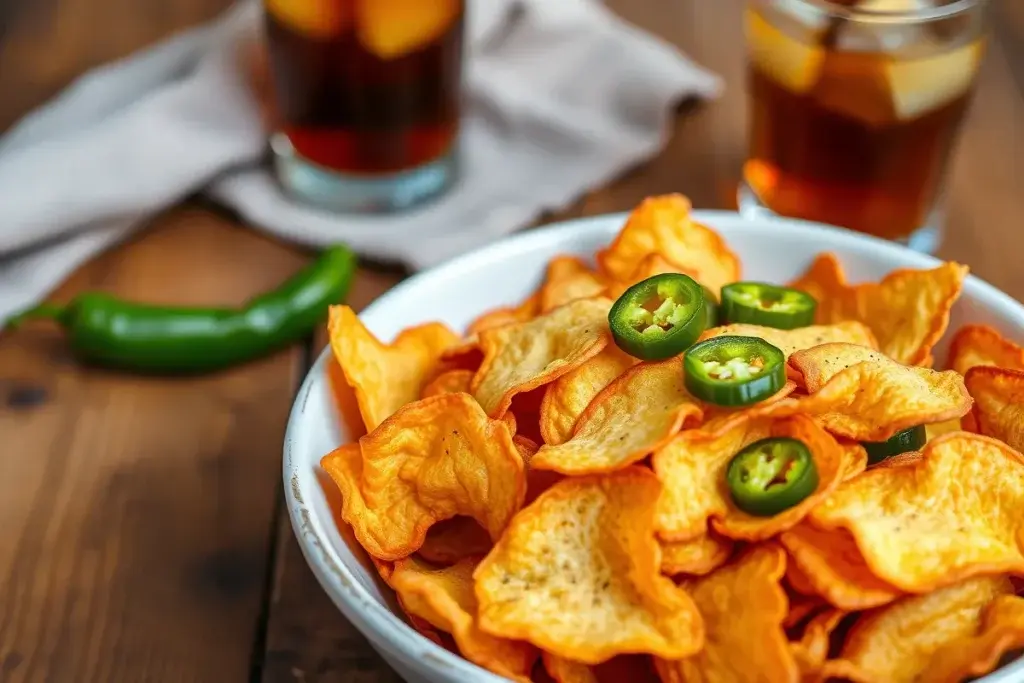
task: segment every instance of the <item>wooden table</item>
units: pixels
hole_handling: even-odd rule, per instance
[[[298,383],[323,343],[322,336],[245,367],[203,379],[150,379],[81,368],[70,359],[57,333],[37,329],[0,337],[0,682],[228,681],[386,683],[398,680],[324,596],[302,559],[281,505],[280,458],[286,415]],[[626,209],[648,194],[682,190],[701,207],[729,206],[744,147],[745,121],[739,0],[615,0],[609,3],[628,19],[678,45],[725,78],[728,88],[721,100],[679,113],[670,143],[658,157],[560,213],[558,218]],[[941,255],[971,264],[974,272],[1018,298],[1024,298],[1024,268],[1020,268],[1024,208],[1024,1],[1002,0],[994,7],[996,34],[956,158],[950,189],[950,233]],[[215,207],[190,199],[158,216],[141,235],[82,267],[54,295],[63,300],[86,288],[98,288],[144,300],[202,304],[237,302],[273,286],[302,265],[310,255],[259,235]],[[217,14],[230,0],[0,0],[0,130],[58,91],[80,72]],[[400,279],[403,274],[366,268],[360,275],[350,302],[361,308]]]

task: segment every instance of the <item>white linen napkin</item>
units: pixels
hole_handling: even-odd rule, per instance
[[[368,216],[329,213],[296,204],[279,190],[265,161],[267,133],[243,57],[263,28],[257,0],[243,0],[215,22],[183,33],[142,52],[86,73],[53,101],[22,120],[0,139],[0,327],[9,314],[41,299],[83,261],[126,236],[161,209],[200,189],[232,208],[253,225],[280,237],[315,247],[342,240],[370,258],[402,261],[414,269],[429,266],[521,227],[546,210],[554,210],[657,151],[663,145],[673,105],[684,97],[713,97],[720,88],[719,79],[693,64],[672,46],[629,25],[594,0],[468,0],[466,96],[463,118],[463,178],[445,197],[403,214]]]

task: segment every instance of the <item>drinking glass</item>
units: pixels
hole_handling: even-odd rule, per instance
[[[765,211],[832,224],[897,241],[922,251],[933,252],[941,241],[943,186],[950,154],[970,98],[984,51],[984,0],[929,2],[925,0],[868,0],[839,2],[820,0],[748,0],[745,23],[749,60],[750,138],[739,196],[740,210],[747,213]]]
[[[267,37],[278,127],[270,139],[277,179],[290,194],[303,201],[337,211],[380,212],[407,208],[444,192],[458,175],[459,94],[463,57],[464,8],[462,0],[264,0]]]

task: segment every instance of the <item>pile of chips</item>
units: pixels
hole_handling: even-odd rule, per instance
[[[1024,572],[1024,349],[984,326],[966,326],[954,332],[949,358],[936,361],[931,350],[944,334],[968,269],[956,263],[891,273],[878,283],[848,284],[838,258],[824,253],[792,284],[817,300],[813,323],[787,330],[740,323],[706,329],[701,340],[730,335],[763,339],[784,354],[785,386],[764,400],[737,408],[704,402],[686,389],[683,355],[643,362],[617,347],[609,327],[609,307],[630,286],[662,273],[684,273],[713,293],[741,279],[741,263],[718,234],[693,220],[684,196],[651,197],[636,208],[615,240],[596,255],[596,268],[570,255],[553,258],[541,287],[518,306],[488,311],[461,336],[437,322],[410,328],[388,345],[375,339],[346,306],[331,311],[332,377],[339,408],[356,440],[327,455],[321,463],[341,491],[340,513],[419,632],[489,671],[520,682],[705,681],[961,681],[988,672],[1024,645],[1024,603],[1011,580]],[[775,515],[742,510],[726,482],[729,465],[742,450],[770,436],[806,448],[817,474],[816,485]],[[866,448],[922,426],[927,442],[871,465]]]

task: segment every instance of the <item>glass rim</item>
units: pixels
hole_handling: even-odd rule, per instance
[[[915,9],[870,9],[840,4],[831,0],[783,0],[783,4],[798,4],[829,17],[842,19],[854,22],[887,24],[918,23],[949,18],[986,5],[989,0],[955,0],[947,4]]]

